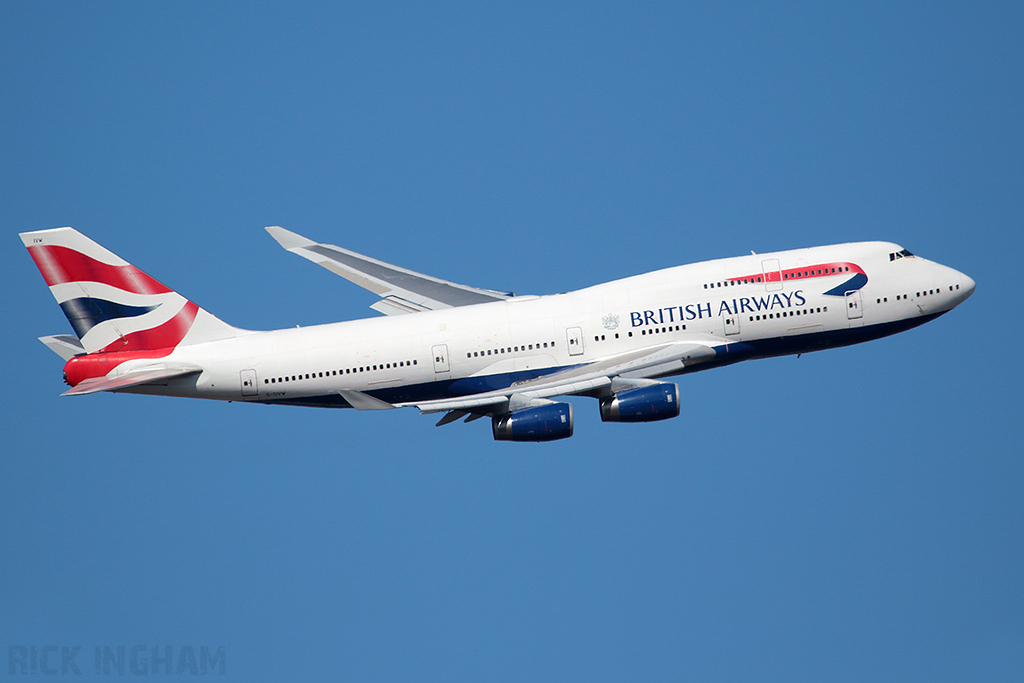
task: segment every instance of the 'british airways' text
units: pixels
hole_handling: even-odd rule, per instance
[[[635,328],[647,325],[659,325],[669,323],[697,320],[725,315],[734,315],[746,312],[752,313],[785,309],[805,305],[806,301],[801,289],[791,293],[782,292],[761,296],[745,297],[720,301],[715,315],[713,302],[695,303],[661,308],[653,310],[635,311],[630,312],[631,327]]]

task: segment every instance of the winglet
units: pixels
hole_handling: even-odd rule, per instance
[[[292,249],[315,246],[316,243],[298,234],[278,226],[269,226],[264,229],[285,249],[291,251]]]

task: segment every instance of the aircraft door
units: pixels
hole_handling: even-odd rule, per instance
[[[434,367],[435,373],[446,373],[450,372],[450,367],[447,346],[446,344],[440,344],[432,346],[432,353],[434,361]]]
[[[241,394],[244,396],[251,396],[258,395],[258,387],[256,373],[254,369],[249,369],[240,371]]]
[[[783,289],[780,263],[778,259],[764,259],[762,263],[766,291],[777,291]]]
[[[724,330],[726,335],[735,335],[740,333],[739,325],[739,316],[735,314],[732,314],[724,316]]]
[[[861,319],[863,315],[861,294],[860,290],[848,291],[845,296],[847,314],[849,320]]]
[[[584,349],[582,331],[580,327],[573,327],[566,330],[568,347],[570,356],[576,356],[584,354]]]

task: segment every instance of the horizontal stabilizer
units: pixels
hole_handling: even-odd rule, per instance
[[[514,294],[457,284],[380,261],[334,245],[317,243],[282,227],[272,226],[265,230],[287,250],[305,258],[358,285],[383,298],[370,307],[388,315],[401,314],[499,301],[511,298]]]
[[[85,354],[86,352],[80,340],[74,335],[51,335],[38,338],[42,343],[66,361],[77,355]]]
[[[130,388],[141,385],[199,373],[203,370],[197,367],[179,366],[180,367],[137,371],[114,377],[106,377],[87,379],[81,382],[71,389],[65,392],[60,396],[84,395],[104,391],[111,391]]]

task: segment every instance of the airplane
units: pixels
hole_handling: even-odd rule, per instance
[[[803,353],[854,344],[891,335],[931,321],[965,301],[976,289],[971,277],[888,242],[850,243],[728,258],[663,269],[562,294],[535,296],[465,286],[419,273],[338,247],[313,241],[281,227],[265,228],[281,246],[380,296],[371,308],[386,316],[274,331],[252,331],[231,326],[70,227],[27,232],[20,236],[76,334],[49,335],[39,339],[64,359],[65,396],[105,391],[286,405],[373,410],[414,407],[425,413],[444,413],[437,425],[491,417],[493,438],[502,441],[535,442],[563,439],[573,435],[573,406],[555,397],[586,396],[596,398],[604,422],[650,422],[680,415],[679,386],[664,378],[755,359]]]

